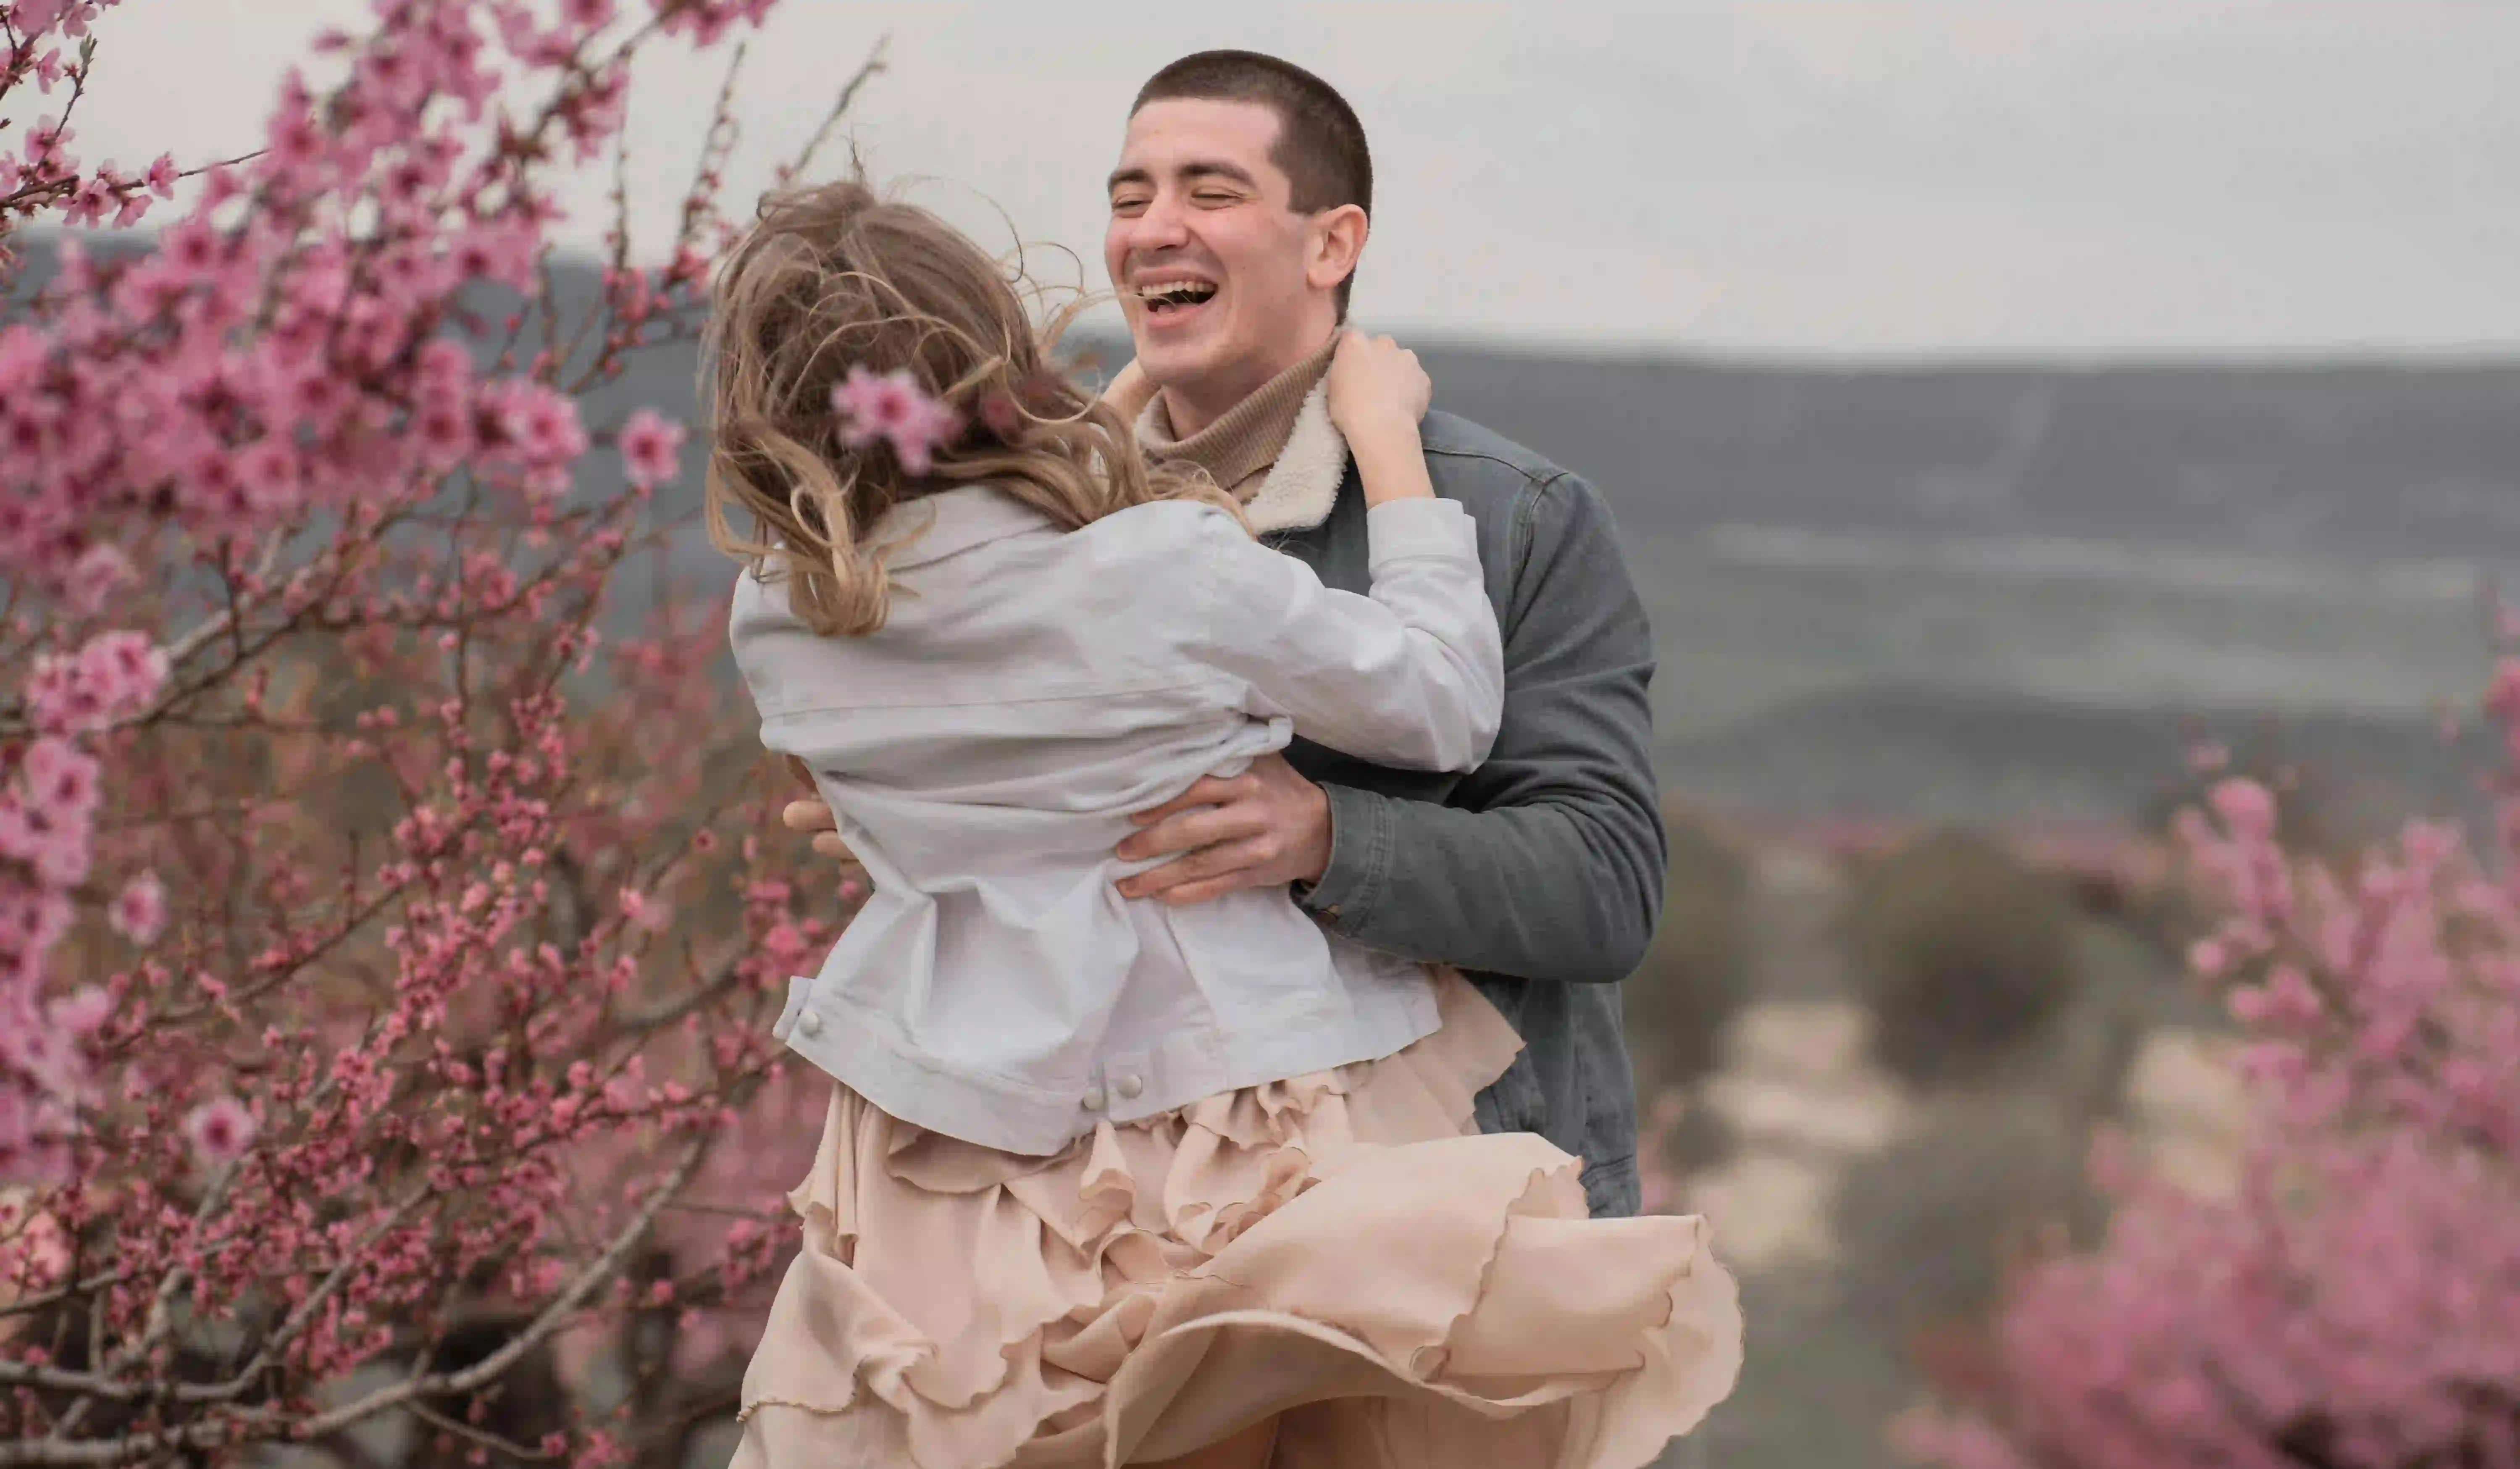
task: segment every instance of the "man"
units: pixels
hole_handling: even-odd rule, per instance
[[[1645,952],[1662,897],[1666,851],[1649,759],[1650,635],[1600,499],[1584,480],[1467,422],[1434,412],[1421,430],[1435,491],[1469,510],[1505,641],[1508,690],[1502,729],[1489,761],[1468,777],[1376,768],[1300,740],[1233,779],[1207,779],[1141,821],[1119,857],[1174,859],[1122,883],[1126,895],[1185,905],[1243,887],[1283,885],[1330,930],[1372,948],[1461,967],[1525,1038],[1525,1052],[1477,1101],[1482,1130],[1535,1132],[1581,1158],[1595,1216],[1632,1215],[1638,1208],[1636,1096],[1621,1029],[1618,985]],[[1110,189],[1105,257],[1145,375],[1160,390],[1138,425],[1150,456],[1192,460],[1240,499],[1265,540],[1311,565],[1328,587],[1364,593],[1369,586],[1365,503],[1345,447],[1328,419],[1324,379],[1370,226],[1371,163],[1362,127],[1346,103],[1320,78],[1275,58],[1227,50],[1190,56],[1158,71],[1135,101]],[[785,816],[798,829],[829,828],[828,809],[800,800]]]

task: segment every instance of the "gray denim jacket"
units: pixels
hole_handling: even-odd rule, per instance
[[[1582,479],[1500,436],[1451,415],[1430,413],[1421,429],[1435,492],[1463,505],[1476,522],[1484,576],[1504,633],[1507,692],[1503,724],[1488,761],[1467,776],[1379,768],[1299,740],[1285,752],[1297,770],[1328,791],[1334,847],[1324,878],[1298,899],[1332,929],[1381,951],[1461,967],[1525,1038],[1526,1050],[1477,1103],[1483,1132],[1533,1131],[1586,1161],[1585,1181],[1596,1216],[1629,1216],[1639,1209],[1637,1101],[1622,1027],[1619,984],[1642,960],[1658,918],[1668,855],[1650,756],[1648,686],[1653,664],[1649,628],[1599,494]],[[1362,593],[1369,585],[1365,503],[1352,464],[1324,520],[1266,539],[1311,565],[1326,586]]]

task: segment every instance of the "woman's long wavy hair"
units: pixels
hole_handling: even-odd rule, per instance
[[[705,474],[705,514],[713,543],[770,582],[786,579],[793,614],[821,635],[870,633],[884,625],[890,591],[885,559],[902,542],[871,539],[892,508],[955,485],[987,481],[1069,530],[1130,506],[1167,499],[1194,499],[1241,512],[1206,475],[1189,467],[1148,466],[1119,413],[1051,365],[1050,350],[1084,302],[1081,298],[1037,329],[1015,288],[1024,280],[927,210],[880,199],[859,178],[766,195],[757,220],[721,267],[702,355],[702,399],[709,404],[713,444]],[[938,448],[925,474],[910,475],[885,441],[847,445],[832,394],[853,367],[880,375],[905,369],[923,391],[958,411],[966,430]]]

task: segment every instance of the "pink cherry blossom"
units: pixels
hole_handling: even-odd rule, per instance
[[[99,730],[145,707],[157,694],[170,671],[165,653],[140,633],[117,631],[99,635],[75,655],[46,654],[37,659],[26,691],[38,727],[61,733],[86,733]]]
[[[979,413],[983,425],[992,436],[1004,442],[1012,442],[1023,429],[1026,421],[1022,410],[1013,395],[1002,392],[989,394],[981,401]]]
[[[20,775],[30,800],[44,809],[68,815],[84,815],[94,808],[99,794],[98,760],[65,739],[48,737],[36,740],[21,758]]]
[[[225,1166],[241,1158],[252,1142],[257,1129],[251,1115],[241,1103],[230,1097],[221,1097],[198,1105],[185,1119],[185,1134],[201,1161],[213,1167]]]
[[[2520,657],[2505,657],[2498,661],[2484,702],[2487,713],[2497,718],[2507,719],[2520,712]]]
[[[112,997],[101,988],[89,986],[53,1002],[48,1010],[48,1020],[63,1034],[74,1038],[85,1037],[102,1027],[112,1013]]]
[[[1949,1375],[1947,1402],[1903,1421],[1898,1436],[1909,1454],[1955,1469],[2166,1469],[2520,1461],[2520,1423],[2502,1393],[2520,1368],[2520,674],[2506,661],[2483,700],[2506,737],[2494,820],[2481,851],[2456,824],[2419,820],[2341,871],[2277,846],[2276,799],[2263,785],[2227,780],[2179,826],[2224,910],[2190,958],[2199,981],[2220,990],[2242,1032],[2233,1067],[2259,1107],[2236,1195],[2197,1196],[2131,1165],[2094,1179],[2115,1203],[2111,1227],[2092,1249],[2056,1256],[2022,1273],[2005,1296],[1978,1358]]]
[[[588,444],[575,402],[534,381],[511,379],[491,385],[486,394],[506,448],[524,464],[537,467],[564,466],[583,453]]]
[[[4,401],[32,382],[49,356],[48,344],[42,334],[30,327],[22,325],[0,326],[0,401]]]
[[[165,887],[154,873],[143,873],[128,882],[111,905],[109,916],[114,930],[135,944],[145,947],[155,942],[166,920]]]
[[[685,436],[684,427],[644,407],[631,415],[619,432],[619,447],[629,480],[636,485],[651,486],[669,480],[677,473],[679,450]]]
[[[2244,779],[2231,779],[2219,783],[2209,795],[2215,813],[2236,830],[2252,837],[2264,837],[2272,834],[2274,828],[2274,799],[2265,786]]]
[[[740,22],[757,24],[770,9],[773,0],[651,0],[667,33],[685,34],[698,46],[712,46]]]
[[[22,1014],[11,1018],[0,1030],[0,1060],[22,1075],[33,1080],[50,1097],[84,1096],[88,1086],[85,1065],[70,1039],[49,1016]]]
[[[65,894],[28,886],[11,877],[0,877],[0,949],[34,956],[48,950],[68,933],[73,921],[73,906]]]
[[[924,475],[932,467],[933,453],[960,432],[961,421],[955,410],[929,396],[910,372],[901,369],[878,376],[861,366],[853,366],[832,394],[833,411],[842,419],[842,442],[851,447],[866,447],[880,439],[890,443],[906,473]]]

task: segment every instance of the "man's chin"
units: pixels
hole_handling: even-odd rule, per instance
[[[1208,354],[1185,349],[1187,344],[1175,342],[1148,343],[1133,342],[1138,365],[1148,380],[1160,388],[1175,388],[1194,391],[1198,383],[1212,373],[1212,365],[1207,360]]]

